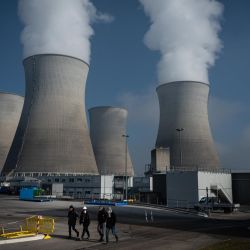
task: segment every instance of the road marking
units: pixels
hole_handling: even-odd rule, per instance
[[[38,235],[29,237],[16,239],[0,240],[0,245],[3,244],[19,243],[31,241],[40,240],[44,238],[44,237],[43,233],[42,235]]]

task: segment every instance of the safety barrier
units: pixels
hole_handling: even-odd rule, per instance
[[[7,228],[1,227],[0,236],[0,237],[8,239],[12,239],[37,235],[38,234],[43,234],[45,235],[44,239],[48,239],[51,237],[48,235],[54,232],[55,224],[54,219],[49,217],[37,216],[31,216],[33,217],[26,218],[25,221],[24,226],[20,226],[20,230],[19,231],[11,232],[5,232],[9,229]]]

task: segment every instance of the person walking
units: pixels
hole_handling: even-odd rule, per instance
[[[83,229],[81,237],[82,241],[84,238],[85,233],[87,233],[87,240],[89,240],[90,236],[89,229],[88,229],[90,222],[90,218],[88,213],[87,208],[85,205],[82,210],[80,215],[80,219],[79,223],[83,225]]]
[[[77,235],[77,239],[79,237],[79,233],[75,227],[78,216],[79,217],[77,213],[76,214],[74,207],[72,205],[69,207],[68,216],[68,223],[69,237],[68,237],[70,240],[71,236],[71,230],[72,228],[74,232],[75,231]]]
[[[100,237],[99,241],[102,242],[104,237],[105,237],[106,229],[107,212],[106,211],[104,207],[100,205],[97,218],[98,222],[97,230],[100,236]]]
[[[116,231],[115,224],[116,226],[116,214],[113,212],[111,207],[109,207],[107,211],[107,216],[108,214],[107,218],[106,227],[106,243],[110,242],[109,241],[109,234],[110,230],[111,230],[113,237],[114,235],[117,243],[118,241],[118,237]]]

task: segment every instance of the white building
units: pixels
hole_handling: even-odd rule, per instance
[[[194,204],[198,203],[201,198],[206,196],[211,197],[216,197],[223,202],[233,203],[231,173],[223,171],[169,171],[166,176],[167,190],[167,205],[171,207],[193,207]]]

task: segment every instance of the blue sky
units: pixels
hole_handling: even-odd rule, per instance
[[[160,57],[160,53],[149,50],[143,43],[143,37],[149,26],[149,19],[145,15],[142,8],[137,0],[93,0],[94,5],[101,11],[114,16],[114,21],[108,24],[98,23],[93,25],[95,33],[91,40],[92,45],[91,54],[90,70],[87,83],[86,98],[87,108],[99,105],[110,105],[127,107],[129,111],[128,125],[129,145],[136,172],[142,174],[145,164],[150,162],[150,151],[154,146],[158,124],[158,105],[155,90],[157,83],[156,67]],[[223,167],[241,169],[250,168],[250,157],[248,157],[250,150],[250,76],[249,72],[250,60],[250,1],[244,0],[220,0],[224,5],[224,11],[220,36],[224,46],[215,65],[209,72],[209,78],[211,83],[209,108],[210,122]],[[24,94],[24,75],[22,65],[22,47],[20,41],[22,26],[17,15],[17,0],[0,0],[0,30],[1,34],[0,45],[0,90]]]

